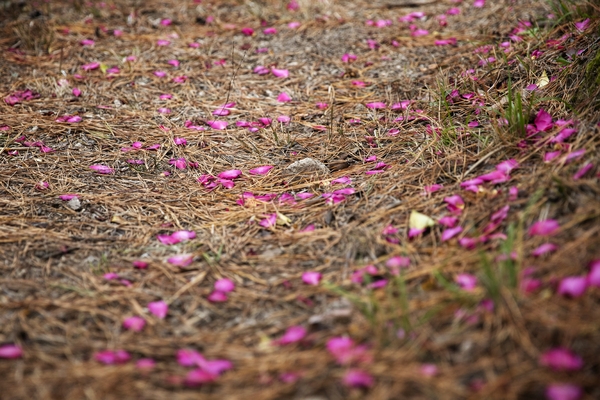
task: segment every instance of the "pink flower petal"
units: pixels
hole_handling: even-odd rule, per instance
[[[198,352],[194,350],[190,349],[181,349],[177,351],[176,356],[178,364],[185,367],[198,366],[205,361],[204,357]]]
[[[444,216],[438,220],[438,222],[447,228],[451,228],[455,227],[458,223],[458,218],[449,216]]]
[[[284,103],[292,101],[292,99],[286,92],[282,92],[278,95],[277,100],[279,102]]]
[[[125,363],[131,359],[131,357],[127,351],[123,350],[116,350],[114,351],[108,350],[104,351],[98,352],[94,355],[95,360],[101,363],[108,365],[117,364],[121,364]]]
[[[444,198],[444,202],[448,203],[447,204],[447,207],[449,211],[456,215],[461,214],[465,204],[464,201],[461,196],[457,195],[453,195]]]
[[[579,297],[584,294],[587,288],[588,283],[586,277],[582,276],[570,276],[562,279],[559,284],[557,292],[562,295],[572,297],[574,298]]]
[[[156,364],[156,363],[153,359],[149,358],[141,358],[143,359],[139,359],[136,363],[136,368],[143,370],[150,370],[154,368]]]
[[[582,21],[576,22],[575,21],[575,26],[577,30],[581,32],[585,31],[588,26],[590,22],[590,19],[588,18]]]
[[[572,384],[564,383],[558,383],[547,386],[545,393],[547,400],[579,400],[583,394],[582,389],[578,386]]]
[[[230,180],[235,179],[242,175],[242,171],[237,169],[231,169],[233,170],[228,170],[224,171],[219,174],[218,175],[219,178],[224,179],[228,179]]]
[[[322,274],[318,272],[311,271],[307,271],[302,274],[302,281],[306,284],[315,286],[319,284],[322,277]]]
[[[14,359],[21,358],[22,356],[22,350],[20,346],[13,344],[6,344],[0,346],[0,359]]]
[[[167,259],[168,260],[166,261],[175,266],[184,267],[188,266],[193,262],[194,256],[191,254],[181,254],[183,255],[179,255],[173,256]]]
[[[235,285],[233,281],[227,278],[224,278],[217,280],[214,285],[215,290],[220,291],[224,293],[227,293],[232,291],[235,289]]]
[[[218,130],[222,130],[228,127],[228,122],[226,121],[212,120],[210,121],[206,121],[206,124],[210,126],[212,128]]]
[[[545,131],[551,129],[553,125],[551,115],[544,110],[540,109],[535,119],[534,123],[538,131]]]
[[[550,219],[546,220],[539,221],[533,224],[529,229],[529,235],[534,236],[549,236],[554,234],[559,228],[559,223],[555,220]]]
[[[423,364],[420,368],[420,373],[425,376],[428,377],[432,377],[438,374],[438,367],[434,364]]]
[[[160,319],[164,319],[168,313],[168,309],[169,307],[167,303],[161,300],[162,301],[150,302],[147,307],[150,313],[151,313]]]
[[[289,71],[286,69],[281,69],[271,68],[271,72],[275,77],[282,78],[288,78],[289,76]]]
[[[174,144],[179,146],[179,145],[183,146],[187,145],[187,140],[185,138],[179,137],[174,137],[173,142],[174,140]]]
[[[307,332],[306,328],[302,326],[290,326],[281,338],[275,341],[276,344],[285,345],[298,342],[302,340],[306,336]]]
[[[175,168],[183,170],[184,169],[186,169],[187,165],[187,161],[183,158],[179,158],[175,159],[170,159],[168,163],[176,167]]]
[[[138,260],[136,260],[132,262],[134,268],[139,269],[145,269],[148,267],[149,263],[144,261]]]
[[[346,176],[332,180],[331,183],[332,185],[337,184],[343,184],[345,185],[350,184],[352,183],[352,179]]]
[[[430,185],[424,186],[424,193],[429,194],[433,193],[442,189],[443,189],[443,185],[439,184],[432,184],[434,185]]]
[[[343,378],[343,382],[346,386],[353,387],[362,387],[366,388],[370,387],[374,384],[374,380],[372,376],[366,372],[358,369],[349,369],[345,374]]]
[[[532,256],[537,257],[554,252],[558,247],[558,246],[552,243],[544,243],[532,251]]]
[[[110,174],[114,173],[114,169],[104,165],[91,165],[89,168],[101,174]]]
[[[93,63],[86,64],[81,66],[82,69],[86,71],[94,70],[99,68],[100,67],[100,63],[98,62],[91,62]]]
[[[474,275],[468,274],[460,274],[455,277],[455,281],[463,290],[468,291],[473,291],[477,285],[477,279]]]
[[[80,197],[76,194],[62,194],[64,195],[60,195],[59,198],[64,201],[68,201],[73,199],[76,198],[78,199]]]
[[[212,374],[202,369],[196,369],[189,372],[186,377],[185,380],[186,385],[191,386],[197,386],[215,381],[217,379],[217,375]]]
[[[262,166],[254,168],[248,171],[249,174],[254,175],[265,175],[269,173],[269,171],[274,167],[270,165],[264,165],[266,166]]]
[[[580,179],[584,176],[595,166],[591,162],[586,164],[582,167],[573,175],[573,179],[575,180],[579,180]]]
[[[140,332],[144,327],[146,323],[146,322],[143,317],[135,316],[131,316],[133,317],[126,318],[123,322],[123,327],[128,330],[131,330],[135,332]]]
[[[207,298],[209,301],[214,303],[225,302],[229,299],[228,298],[227,294],[221,291],[216,290],[212,292],[211,292]]]
[[[566,348],[559,347],[547,351],[541,355],[539,361],[540,365],[548,367],[556,371],[573,371],[580,370],[583,366],[583,359]]]
[[[381,109],[386,108],[386,104],[382,102],[371,102],[373,103],[369,103],[365,104],[366,107],[370,109]]]
[[[587,277],[588,285],[590,286],[594,286],[600,288],[600,259],[596,259],[598,260],[593,260],[590,264],[590,271]]]
[[[409,258],[405,256],[393,256],[386,261],[386,267],[390,269],[392,275],[399,275],[399,270],[402,269],[409,268],[410,266],[410,258]]]
[[[463,231],[463,227],[457,226],[459,227],[451,228],[447,229],[443,231],[441,238],[443,242],[449,240]]]

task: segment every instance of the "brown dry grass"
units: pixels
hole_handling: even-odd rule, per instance
[[[565,50],[544,47],[545,39],[561,37],[573,24],[549,25],[513,48],[507,59],[521,58],[522,63],[508,64],[500,52],[493,66],[478,68],[478,82],[459,75],[478,64],[477,46],[501,41],[521,20],[544,21],[546,4],[513,5],[508,1],[489,2],[482,10],[465,5],[442,31],[434,18],[453,5],[442,0],[421,6],[431,18],[417,25],[437,33],[416,39],[397,23],[383,30],[364,25],[367,19],[394,19],[416,9],[386,6],[387,2],[301,2],[301,11],[291,15],[280,1],[231,2],[109,1],[104,8],[78,1],[4,6],[6,18],[0,20],[0,93],[3,98],[16,90],[31,89],[41,97],[12,107],[0,101],[0,124],[11,127],[0,134],[0,343],[18,343],[25,351],[21,360],[0,360],[0,397],[7,399],[189,399],[496,398],[542,398],[546,384],[563,380],[583,386],[586,398],[599,398],[600,290],[592,287],[578,300],[555,295],[556,281],[565,276],[583,274],[589,261],[598,257],[600,194],[596,170],[576,182],[571,177],[583,163],[542,163],[543,148],[525,151],[518,147],[521,138],[489,123],[505,110],[508,76],[519,92],[545,72],[556,79],[541,92],[530,114],[543,107],[556,118],[577,118],[579,133],[569,141],[575,149],[586,148],[585,160],[599,160],[598,105],[579,93],[587,62],[598,52],[598,20],[593,20],[588,34],[569,38],[569,48],[587,49],[577,61],[561,65]],[[482,286],[472,294],[454,293],[435,278],[436,271],[450,281],[460,272],[480,273],[484,255],[491,260],[505,249],[500,241],[488,242],[477,251],[465,251],[454,241],[440,243],[440,228],[412,241],[405,240],[408,218],[412,209],[437,218],[445,213],[444,197],[459,192],[467,204],[460,223],[471,236],[480,232],[492,213],[506,204],[508,186],[518,186],[520,194],[500,230],[518,226],[514,248],[519,269],[534,265],[545,286],[529,296],[503,284],[492,313],[483,313],[474,325],[456,320],[456,310],[474,310],[487,293]],[[377,379],[369,391],[345,388],[338,382],[344,371],[323,348],[327,338],[344,334],[371,347],[375,360],[364,368]],[[398,306],[398,289],[369,292],[349,282],[352,272],[371,262],[381,267],[391,255],[409,255],[413,264],[406,274],[406,307]],[[188,370],[177,365],[173,354],[180,348],[195,348],[210,358],[228,358],[236,365],[213,385],[190,389],[176,382]],[[358,193],[333,206],[318,197],[294,205],[256,202],[242,208],[236,202],[242,193],[327,192],[332,178],[350,176]],[[495,164],[512,157],[521,163],[509,182],[476,194],[459,189],[460,181],[491,171]],[[276,166],[266,178],[245,176],[230,190],[206,191],[195,178],[233,168],[245,170],[267,163]],[[544,241],[526,236],[523,230],[543,217],[559,219],[558,252],[536,260],[528,254]],[[538,365],[539,354],[554,346],[568,346],[585,359],[582,371],[558,374]],[[93,360],[94,351],[124,348],[136,359],[150,357],[158,361],[155,370],[144,375],[131,364],[104,367]],[[486,103],[479,120],[484,126],[470,135],[459,135],[475,109],[467,99],[445,106],[439,89],[479,93]],[[400,113],[367,110],[363,104],[372,101],[394,102],[411,98],[428,118],[397,124],[392,122]],[[237,102],[226,131],[185,129],[186,119],[201,126],[225,100]],[[319,159],[333,170],[328,176],[291,174],[284,168],[305,156]],[[307,343],[282,347],[268,344],[293,324],[310,327]],[[290,114],[292,123],[250,133],[233,122]],[[213,304],[205,299],[220,276],[232,279],[237,285],[228,302]],[[182,229],[195,230],[197,239],[170,247],[159,244],[155,235]],[[266,230],[251,222],[277,211],[292,219],[290,225]],[[149,323],[141,334],[122,330],[122,320],[131,315],[143,315]],[[160,299],[170,302],[169,316],[162,321],[148,314],[146,303]],[[83,73],[79,67],[95,60],[122,70],[109,80],[99,70]],[[290,69],[290,79],[251,74],[256,64]],[[369,176],[363,159],[372,154],[391,166],[384,174]],[[168,255],[192,252],[196,261],[184,270],[168,265]],[[327,286],[303,286],[299,276],[308,270],[321,271]],[[162,145],[157,152],[122,153],[133,141]],[[82,208],[74,212],[57,197],[65,193],[80,193]],[[168,161],[179,156],[198,163],[198,169],[174,170]],[[19,136],[51,146],[56,152],[44,153],[15,141]],[[400,228],[398,245],[387,242],[380,233],[389,223]],[[429,379],[418,372],[422,363],[436,363],[440,374]],[[94,163],[115,167],[114,175],[98,175],[87,168]],[[458,47],[433,47],[433,38],[457,37]],[[109,271],[133,282],[130,288],[103,279]],[[78,99],[56,81],[64,77],[83,92]],[[73,125],[54,122],[61,115],[80,115],[84,121]],[[277,377],[286,371],[302,374],[297,383],[282,383]],[[277,36],[262,35],[259,20],[279,29]],[[423,185],[444,184],[444,190],[423,197]],[[156,42],[174,32],[180,37],[166,47],[156,47]],[[134,270],[130,263],[139,258],[150,262],[149,270]],[[396,339],[396,328],[410,324],[409,339]],[[282,105],[274,100],[284,89],[294,100]],[[345,52],[360,56],[352,65],[339,61]],[[246,25],[257,29],[249,39],[238,33]],[[382,47],[372,52],[364,40],[376,39]],[[186,137],[187,147],[173,146],[173,137]],[[284,27],[292,19],[302,22],[298,31]],[[80,40],[95,38],[95,47],[80,47]],[[544,55],[532,60],[528,51],[544,48]],[[313,105],[320,100],[334,105],[323,111]],[[371,83],[364,89],[353,87],[352,79]],[[158,25],[160,17],[174,20],[170,28]],[[141,167],[126,163],[129,158],[145,159]],[[187,82],[175,85],[170,78],[187,75]],[[167,70],[169,78],[155,78],[154,70]],[[160,93],[173,93],[173,100],[158,101]],[[49,190],[35,190],[39,181],[49,182]],[[166,62],[173,57],[182,63],[176,70]],[[429,135],[427,125],[442,130],[442,135]],[[109,33],[113,28],[125,31],[118,40]],[[164,105],[173,111],[165,116],[155,111]],[[383,134],[394,126],[400,129],[396,137]],[[350,118],[361,118],[362,125],[348,125]],[[198,50],[187,47],[195,39],[202,44]],[[124,57],[134,54],[138,61],[126,63]],[[77,72],[87,76],[82,81],[72,79]],[[299,232],[314,223],[314,232]],[[131,11],[138,17],[127,25]],[[364,136],[374,136],[372,148]],[[225,66],[211,65],[224,58]]]

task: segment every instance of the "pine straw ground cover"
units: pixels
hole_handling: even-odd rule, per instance
[[[439,1],[120,1],[75,1],[2,2],[0,28],[0,203],[0,396],[4,399],[284,399],[407,398],[600,399],[600,325],[600,188],[598,184],[600,53],[598,6],[587,2]]]

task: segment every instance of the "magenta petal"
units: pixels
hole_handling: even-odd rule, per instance
[[[372,109],[381,109],[386,108],[386,104],[382,102],[371,102],[373,103],[369,103],[365,104],[366,107]]]
[[[228,122],[226,121],[212,120],[210,121],[206,121],[207,126],[208,125],[212,128],[217,130],[221,130],[225,129],[228,125]]]
[[[138,269],[145,269],[148,267],[149,263],[144,261],[138,260],[136,260],[132,262],[133,266]]]
[[[590,271],[587,277],[587,282],[589,286],[594,286],[600,288],[600,259],[596,260],[591,261]]]
[[[548,367],[556,371],[573,371],[581,369],[583,366],[583,362],[582,358],[572,352],[568,349],[560,347],[562,348],[558,348],[552,349],[544,353],[540,357],[540,364]]]
[[[206,360],[199,363],[200,368],[205,371],[209,373],[217,376],[228,370],[233,369],[233,364],[231,361],[222,359],[217,359],[213,360]]]
[[[293,99],[285,92],[282,92],[278,95],[277,100],[277,101],[282,103],[289,102]]]
[[[146,322],[142,317],[136,316],[131,316],[133,317],[126,318],[123,322],[123,327],[128,330],[133,330],[131,331],[137,332],[141,331],[144,327],[146,323]]]
[[[582,167],[573,175],[573,179],[575,180],[579,180],[580,179],[584,176],[592,169],[594,165],[591,162],[586,164]]]
[[[176,231],[170,235],[172,239],[173,240],[177,243],[193,239],[196,237],[196,233],[193,231],[189,231],[184,230],[180,231]]]
[[[464,201],[461,196],[457,195],[453,195],[444,198],[444,203],[445,201],[448,205],[448,209],[452,212],[456,213],[460,213],[464,207]]]
[[[577,22],[574,23],[577,30],[581,32],[585,31],[590,22],[590,18],[587,18],[587,19]]]
[[[471,250],[475,248],[478,242],[478,240],[474,238],[462,237],[464,238],[459,239],[459,244],[464,248],[468,250]]]
[[[233,169],[232,170],[228,170],[224,171],[219,174],[218,175],[219,178],[224,179],[229,179],[227,180],[235,179],[242,175],[242,170]]]
[[[208,295],[207,298],[210,302],[216,303],[225,302],[229,299],[228,298],[227,294],[221,291],[217,290],[215,290]]]
[[[147,305],[149,312],[156,316],[156,317],[160,319],[164,319],[166,316],[168,312],[169,307],[167,303],[161,300],[161,301],[152,302]]]
[[[409,239],[411,239],[416,236],[418,236],[423,233],[426,229],[424,228],[410,228],[407,235]]]
[[[262,166],[254,168],[248,171],[250,175],[265,175],[269,173],[269,171],[274,167],[270,165],[264,165],[266,166]]]
[[[583,393],[582,389],[578,386],[572,384],[558,383],[556,384],[552,384],[547,387],[545,392],[547,400],[576,400],[580,399]]]
[[[267,228],[272,227],[276,225],[277,216],[278,215],[274,213],[267,216],[268,217],[264,219],[259,222],[259,225],[265,228]]]
[[[559,223],[555,220],[550,219],[546,220],[539,221],[533,224],[529,229],[529,234],[532,236],[548,236],[554,234],[559,228]]]
[[[91,165],[89,168],[101,174],[110,174],[114,173],[114,169],[104,165]]]
[[[348,386],[353,387],[371,387],[375,381],[371,375],[364,371],[356,369],[349,369],[345,374],[343,378],[343,383]]]
[[[562,151],[558,150],[557,151],[549,152],[545,153],[543,158],[544,160],[544,162],[548,162],[554,159],[560,155]]]
[[[455,277],[455,281],[463,290],[470,291],[474,290],[477,284],[477,279],[474,275],[468,274],[460,274]]]
[[[307,334],[307,329],[302,326],[290,326],[286,331],[282,337],[275,342],[279,344],[284,345],[289,344],[301,341]]]
[[[352,183],[352,179],[346,176],[332,180],[331,182],[332,186],[334,184],[350,184]]]
[[[178,364],[185,367],[198,366],[205,361],[204,357],[198,352],[194,350],[190,349],[181,349],[177,351],[176,356]]]
[[[289,76],[289,71],[286,69],[281,69],[271,68],[271,71],[274,76],[281,78],[288,78]]]
[[[421,374],[428,377],[432,377],[438,374],[438,367],[434,364],[423,364],[420,368],[420,370]]]
[[[197,369],[190,371],[187,375],[185,379],[185,383],[190,386],[196,386],[212,382],[216,380],[217,376],[201,369]]]
[[[582,276],[572,276],[570,277],[566,277],[561,280],[558,287],[558,293],[564,296],[574,297],[579,297],[584,294],[587,287],[588,282],[586,277]]]
[[[551,253],[555,251],[558,247],[558,246],[552,243],[544,243],[533,250],[531,254],[535,257],[539,257],[545,254]]]
[[[409,258],[405,256],[393,256],[387,260],[385,266],[391,269],[408,268],[410,265],[410,258]]]
[[[173,140],[175,145],[180,145],[184,146],[187,145],[187,140],[185,138],[179,137],[175,137]]]
[[[171,236],[172,235],[157,235],[157,239],[163,244],[168,245],[172,245],[178,243],[178,242],[174,240]]]
[[[214,285],[215,290],[225,293],[231,292],[235,289],[235,285],[233,281],[227,278],[224,278],[217,280]]]
[[[167,259],[168,260],[166,261],[175,266],[184,267],[189,266],[193,261],[194,256],[190,254],[181,254],[183,255],[179,255],[173,256]]]
[[[136,363],[136,368],[143,370],[150,370],[154,368],[156,364],[156,363],[153,359],[149,358],[141,358],[143,359],[139,359]]]
[[[441,190],[443,187],[443,185],[439,184],[434,184],[432,185],[428,185],[424,186],[424,192],[429,194]]]
[[[121,364],[125,363],[131,359],[131,357],[127,351],[123,350],[116,350],[114,351],[108,350],[95,353],[94,357],[98,362],[109,365],[114,364]]]
[[[59,198],[64,201],[68,201],[74,199],[74,198],[78,199],[80,197],[76,194],[66,194],[62,195],[59,195]]]
[[[446,241],[452,238],[463,231],[463,227],[457,226],[459,227],[451,228],[444,230],[441,237],[442,241]]]
[[[22,350],[20,346],[12,344],[8,344],[4,345],[0,345],[0,359],[12,359],[21,358],[22,356]]]
[[[319,284],[322,277],[322,273],[311,271],[307,271],[309,272],[304,272],[302,275],[302,281],[306,284],[315,286]]]
[[[458,218],[449,216],[444,216],[438,220],[438,222],[447,228],[452,228],[456,226],[458,222]]]
[[[534,122],[535,125],[538,131],[545,131],[551,128],[552,128],[553,124],[552,123],[552,119],[551,115],[541,108],[538,113]]]

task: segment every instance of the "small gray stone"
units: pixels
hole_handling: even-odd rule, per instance
[[[77,198],[72,198],[72,199],[68,201],[66,205],[70,208],[75,211],[78,211],[80,208],[81,210],[81,203],[79,199]]]
[[[312,158],[305,158],[295,162],[286,167],[286,171],[295,174],[321,174],[326,175],[330,173],[330,172],[327,166],[321,162]]]

